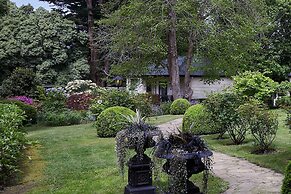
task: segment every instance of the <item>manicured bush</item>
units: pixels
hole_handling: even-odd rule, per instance
[[[97,135],[100,137],[115,137],[117,133],[118,132],[122,130],[127,126],[128,122],[128,121],[125,116],[131,115],[135,115],[135,112],[125,107],[115,106],[116,107],[112,107],[108,108],[102,112],[101,113],[97,118],[95,125],[97,129]]]
[[[286,121],[287,127],[288,125],[290,130],[291,128],[291,109],[289,110],[288,111]]]
[[[42,116],[41,120],[45,125],[50,126],[64,126],[80,124],[82,120],[83,116],[82,118],[81,112],[66,110],[58,112],[46,112],[42,114]]]
[[[235,92],[242,96],[253,97],[258,100],[262,102],[267,102],[276,91],[278,87],[278,83],[274,81],[270,78],[263,75],[262,73],[258,72],[248,72],[248,71],[236,76],[234,76],[234,85],[233,85]]]
[[[291,96],[284,96],[280,98],[276,101],[276,105],[280,107],[281,108],[287,109],[291,109]]]
[[[290,160],[286,168],[284,180],[283,179],[282,192],[280,193],[285,194],[290,194],[291,192],[291,162]]]
[[[0,104],[0,135],[1,133],[0,140],[0,167],[1,165],[0,172],[0,186],[8,183],[11,178],[19,169],[18,163],[22,152],[21,152],[24,147],[26,143],[25,133],[20,130],[20,128],[24,119],[24,112],[17,106],[13,104]]]
[[[82,93],[78,94],[74,94],[68,97],[67,102],[67,107],[72,110],[88,110],[90,105],[90,103],[93,97],[90,94],[86,93]]]
[[[35,94],[37,82],[36,83],[35,73],[30,69],[24,68],[18,67],[20,68],[16,68],[8,78],[2,82],[2,84],[0,88],[0,96],[6,97],[9,96],[28,96],[33,97]]]
[[[170,113],[174,115],[184,114],[185,112],[191,105],[189,101],[185,99],[177,99],[174,101],[173,102],[170,107]]]
[[[167,115],[172,113],[170,112],[171,108],[172,102],[168,101],[169,102],[162,102],[160,105],[160,106],[162,110],[163,115]]]
[[[212,134],[217,133],[216,128],[210,118],[209,114],[206,109],[202,104],[197,104],[188,108],[183,117],[183,119],[182,128],[183,132],[190,132],[196,135]]]
[[[234,121],[236,121],[238,114],[236,110],[244,101],[241,96],[231,91],[227,91],[219,93],[214,93],[208,96],[208,97],[204,102],[204,104],[206,108],[210,115],[211,120],[215,123],[217,129],[220,133],[219,137],[222,137],[223,135],[228,129]]]
[[[23,112],[24,110],[25,120],[24,119],[23,124],[33,124],[37,123],[37,112],[36,108],[30,105],[24,103],[20,101],[14,100],[0,100],[0,104],[14,104],[18,106]]]
[[[108,107],[119,106],[126,107],[132,110],[135,110],[135,106],[133,98],[131,94],[127,91],[113,89],[111,90],[107,90],[107,92],[103,94],[100,98],[100,99],[105,106],[105,107],[110,108]]]
[[[106,109],[105,105],[104,105],[100,103],[102,102],[98,103],[98,100],[94,100],[91,106],[90,105],[90,110],[92,113],[92,114],[96,116],[96,118],[98,117],[100,113]]]

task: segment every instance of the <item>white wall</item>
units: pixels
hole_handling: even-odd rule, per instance
[[[203,99],[207,98],[207,95],[214,92],[219,92],[228,87],[232,87],[233,82],[231,79],[227,78],[225,78],[219,81],[217,81],[211,84],[203,83],[205,82],[201,81],[201,78],[193,77],[191,80],[190,85],[193,91],[192,99]]]

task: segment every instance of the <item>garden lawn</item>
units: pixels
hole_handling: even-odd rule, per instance
[[[114,138],[100,138],[96,137],[96,129],[90,124],[84,125],[80,125],[61,127],[32,127],[28,128],[28,136],[30,140],[38,141],[37,145],[32,147],[30,153],[40,153],[38,154],[31,154],[31,160],[27,162],[24,168],[26,173],[23,180],[36,181],[36,186],[27,193],[85,193],[108,194],[122,194],[127,181],[125,177],[124,181],[118,171],[116,163],[115,146]],[[219,193],[227,189],[227,184],[219,179],[211,177],[210,180],[210,193]],[[34,168],[36,163],[39,168]],[[157,119],[156,123],[160,123]],[[201,174],[199,179],[201,179]]]
[[[274,144],[275,151],[267,154],[251,154],[254,150],[252,135],[248,135],[244,144],[240,145],[233,145],[230,139],[226,139],[218,140],[216,139],[217,135],[212,135],[204,136],[204,138],[209,145],[211,149],[230,155],[238,157],[244,158],[252,162],[261,166],[275,170],[277,172],[284,173],[285,167],[287,166],[288,160],[291,160],[291,134],[289,128],[285,124],[286,117],[286,113],[282,110],[271,110],[276,112],[279,116],[279,127],[276,138]],[[227,135],[224,136],[227,137]]]

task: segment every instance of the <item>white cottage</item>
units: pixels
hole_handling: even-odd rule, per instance
[[[158,68],[153,66],[150,69],[149,73],[145,75],[141,78],[137,80],[127,79],[127,83],[128,89],[134,85],[135,85],[135,91],[138,93],[150,93],[157,96],[163,101],[172,100],[172,91],[170,83],[168,69],[163,67]],[[221,91],[226,88],[232,86],[233,81],[229,78],[223,77],[218,81],[214,82],[210,84],[206,83],[202,80],[203,76],[203,71],[197,71],[192,73],[191,74],[191,80],[190,85],[192,89],[193,93],[191,99],[194,100],[201,100],[206,98],[209,93]],[[180,85],[182,96],[184,96],[184,89],[185,69],[186,57],[178,57],[179,72],[180,76],[181,85]],[[194,67],[200,64],[193,64]]]

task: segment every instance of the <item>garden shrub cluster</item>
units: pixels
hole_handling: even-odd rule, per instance
[[[281,190],[281,194],[290,194],[291,192],[291,162],[290,160],[286,168],[285,175],[283,182],[282,188]]]
[[[0,186],[3,185],[8,184],[12,177],[19,169],[18,162],[20,158],[23,149],[26,143],[25,133],[21,129],[22,124],[24,119],[24,113],[17,105],[13,104],[0,104],[0,134],[1,132],[0,141],[0,167],[1,165],[0,172]]]
[[[29,105],[17,100],[0,100],[0,104],[14,104],[20,108],[24,113],[25,119],[23,120],[23,124],[36,124],[37,122],[37,112],[36,108],[30,105]]]
[[[118,132],[122,130],[127,126],[128,122],[127,118],[125,117],[130,115],[134,117],[135,113],[135,112],[125,107],[117,106],[113,107],[111,107],[101,112],[101,113],[97,118],[95,125],[97,129],[97,135],[100,137],[115,137],[117,133]]]
[[[93,100],[89,110],[93,111],[91,112],[97,116],[104,110],[107,108],[116,106],[120,106],[128,108],[134,111],[137,109],[141,111],[143,116],[148,116],[152,114],[152,102],[150,96],[146,94],[132,94],[127,91],[122,90],[110,89],[112,90],[108,90],[100,92],[98,97],[94,100]]]
[[[237,94],[233,92],[229,91],[225,91],[225,92],[218,93],[214,93],[208,96],[208,97],[204,102],[205,107],[206,107],[212,121],[216,124],[217,130],[220,134],[219,137],[222,137],[225,132],[230,128],[231,123],[237,119],[238,115],[236,110],[242,103],[243,105],[243,99]]]
[[[68,97],[66,104],[69,109],[74,110],[88,110],[90,106],[91,101],[93,98],[93,96],[91,94],[87,93],[79,93],[77,94],[73,94]]]
[[[68,94],[83,93],[89,93],[96,88],[97,88],[97,85],[90,80],[73,80],[75,81],[68,82],[68,83],[65,88],[65,89]]]
[[[47,112],[43,113],[43,119],[44,117],[43,123],[48,126],[63,126],[79,124],[81,123],[83,117],[82,116],[81,112],[74,111],[68,110],[64,110],[60,112]]]
[[[174,115],[184,114],[185,112],[191,105],[189,101],[185,99],[178,99],[174,100],[170,107],[170,113]]]
[[[34,97],[37,83],[35,74],[32,69],[17,67],[8,78],[3,81],[1,86],[0,87],[0,96],[4,97],[11,96],[27,96]]]
[[[216,128],[211,120],[209,113],[204,106],[205,105],[200,104],[196,104],[188,108],[183,117],[182,130],[185,132],[190,132],[196,135],[200,135],[211,134],[217,133]]]
[[[160,105],[161,111],[162,109],[162,114],[165,115],[171,114],[171,108],[172,102],[168,101],[169,102],[162,102]]]

